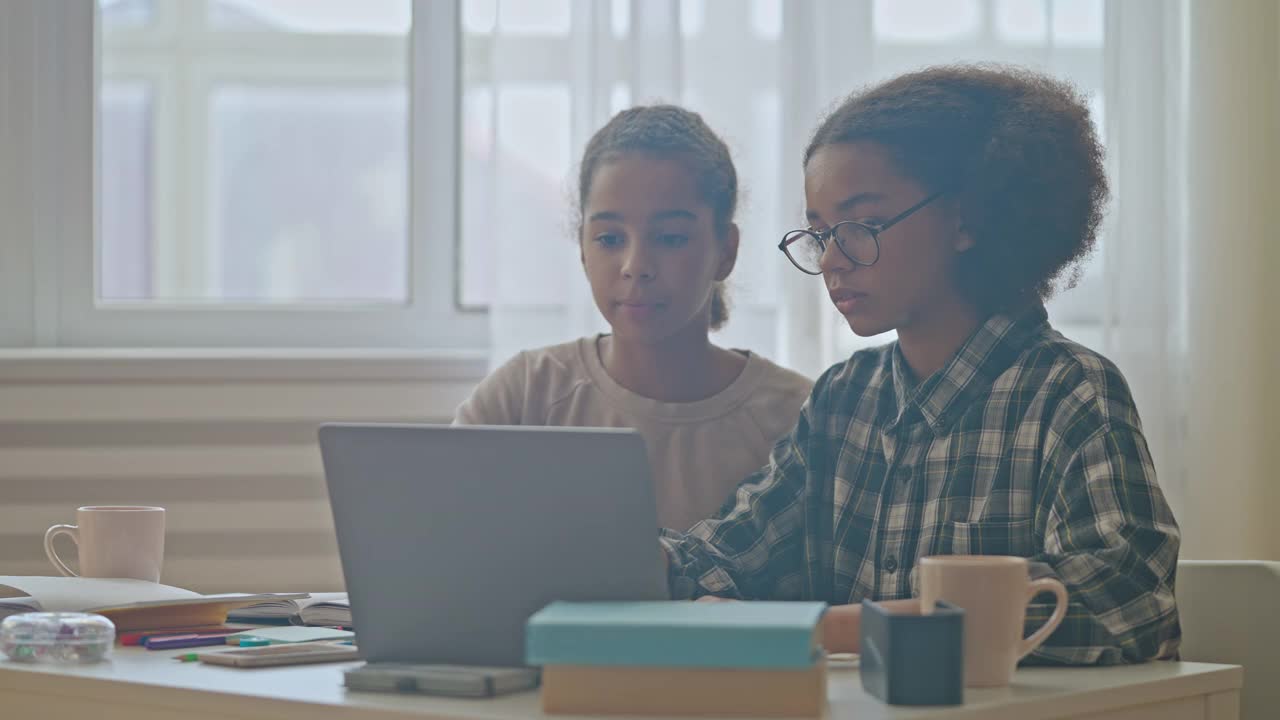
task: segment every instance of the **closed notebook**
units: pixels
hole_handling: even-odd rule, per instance
[[[714,668],[809,668],[822,654],[819,626],[827,605],[813,602],[744,602],[706,603],[667,601],[645,602],[552,603],[529,619],[526,630],[526,662],[530,665],[707,667]]]
[[[820,717],[827,703],[825,662],[819,661],[808,668],[787,670],[596,667],[550,666],[542,669],[542,709],[547,714],[670,716],[802,717]]]

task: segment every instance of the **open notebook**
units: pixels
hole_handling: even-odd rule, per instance
[[[0,576],[0,617],[26,612],[94,612],[112,619],[118,631],[147,630],[224,624],[233,609],[269,601],[307,598],[305,593],[283,595],[261,594],[234,594],[202,595],[185,589],[133,579],[25,576]]]
[[[310,593],[308,597],[292,599],[281,598],[233,610],[229,617],[232,621],[253,623],[270,622],[289,622],[300,625],[352,627],[352,620],[347,593]]]

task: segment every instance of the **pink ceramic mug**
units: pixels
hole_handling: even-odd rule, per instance
[[[1033,581],[1029,579],[1027,559],[1020,557],[1004,556],[955,555],[951,556],[928,556],[920,558],[918,581],[923,609],[934,608],[936,600],[943,599],[965,610],[964,637],[965,686],[989,687],[1009,685],[1018,661],[1040,646],[1064,619],[1069,603],[1067,590],[1059,580],[1048,578]],[[1023,636],[1027,605],[1039,593],[1053,593],[1058,603],[1050,618],[1028,638]]]
[[[130,578],[159,582],[164,551],[165,509],[158,507],[134,506],[88,506],[77,509],[77,525],[54,525],[47,530],[44,541],[46,555],[58,571],[67,576]],[[53,548],[53,540],[64,533],[78,545],[79,573],[72,571]]]

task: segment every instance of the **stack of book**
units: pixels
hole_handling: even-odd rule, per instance
[[[282,598],[237,609],[230,613],[229,619],[239,622],[266,624],[286,624],[352,628],[352,617],[347,592],[322,592],[320,593],[309,593],[307,597],[295,599]]]
[[[826,607],[823,603],[775,602],[701,603],[672,601],[628,603],[553,603],[531,617],[526,628],[527,663],[542,666],[542,705],[545,713],[571,714],[793,716],[820,717],[826,706],[826,658],[820,643],[820,621]]]
[[[0,618],[13,614],[32,612],[89,612],[103,615],[113,622],[120,639],[127,632],[157,630],[181,630],[186,632],[193,628],[218,628],[225,625],[229,614],[237,609],[270,601],[276,602],[306,598],[306,593],[284,594],[229,594],[203,595],[184,589],[135,579],[25,576],[0,576]]]

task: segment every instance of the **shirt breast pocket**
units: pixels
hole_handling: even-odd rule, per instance
[[[957,555],[1006,555],[1028,557],[1035,554],[1037,546],[1034,536],[1034,519],[1025,519],[1016,521],[960,522],[947,522],[942,525],[934,550],[934,554]]]

